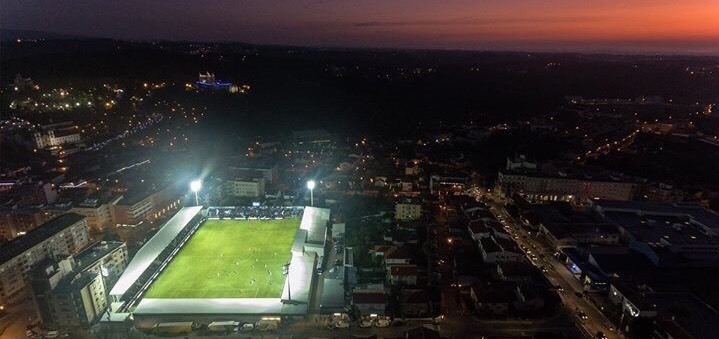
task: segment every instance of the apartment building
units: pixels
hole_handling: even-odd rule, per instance
[[[89,242],[89,236],[88,227],[84,216],[74,213],[67,213],[50,220],[22,236],[16,238],[5,244],[0,246],[0,305],[13,303],[25,298],[26,292],[28,273],[35,268],[37,264],[47,259],[76,253],[87,246]]]

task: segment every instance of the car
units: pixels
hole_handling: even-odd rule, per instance
[[[30,338],[34,337],[36,333],[31,329],[27,329],[25,333],[26,337]]]
[[[47,338],[58,338],[60,336],[60,332],[58,331],[48,331],[45,335],[44,337]]]
[[[350,326],[349,322],[343,321],[337,321],[335,325],[336,328],[346,328],[350,327]]]
[[[371,327],[373,323],[371,319],[367,318],[363,318],[359,323],[359,327],[362,328],[366,328]]]
[[[387,317],[381,317],[376,319],[375,323],[374,323],[376,327],[388,327],[391,323],[390,319]]]
[[[595,337],[598,339],[607,339],[607,336],[601,331],[599,331],[597,332]]]
[[[250,323],[246,323],[241,326],[240,325],[239,331],[244,332],[248,332],[254,330],[254,324]]]
[[[582,311],[579,311],[577,314],[580,319],[584,320],[588,319],[588,318],[587,314]]]

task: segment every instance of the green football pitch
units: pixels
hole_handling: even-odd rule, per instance
[[[146,294],[145,298],[280,298],[286,280],[282,273],[282,267],[291,259],[291,247],[300,223],[300,219],[283,219],[279,220],[206,220],[152,284]]]

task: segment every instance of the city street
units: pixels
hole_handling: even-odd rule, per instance
[[[26,302],[10,307],[4,317],[0,318],[0,339],[6,339],[24,338],[25,336],[26,327],[29,323],[29,319],[35,315],[31,301],[26,301]]]
[[[519,222],[509,215],[504,206],[504,200],[488,192],[487,196],[491,199],[490,206],[494,208],[494,213],[503,223],[509,227],[509,231],[520,247],[528,249],[526,254],[533,254],[537,256],[537,260],[532,261],[536,266],[545,267],[544,274],[554,285],[563,289],[559,293],[567,311],[572,314],[576,322],[588,335],[595,336],[600,331],[608,338],[623,338],[624,336],[616,332],[610,322],[596,307],[593,303],[586,299],[582,285],[554,255],[554,251],[534,235],[529,234],[525,229],[520,226]],[[580,312],[586,315],[586,319],[580,318]]]

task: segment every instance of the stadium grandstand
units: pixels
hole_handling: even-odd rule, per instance
[[[148,328],[164,321],[178,321],[189,318],[198,323],[225,320],[258,319],[262,317],[301,316],[307,313],[311,306],[316,269],[322,267],[326,250],[327,229],[330,215],[329,209],[310,207],[240,207],[185,207],[180,210],[162,226],[154,236],[150,238],[131,260],[126,270],[111,290],[112,310],[103,320],[111,322],[133,319],[137,328]]]

